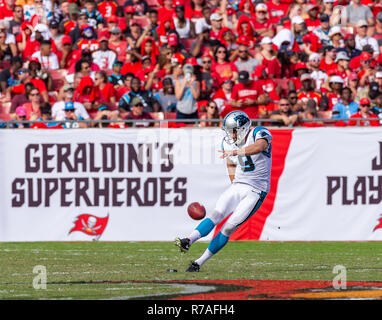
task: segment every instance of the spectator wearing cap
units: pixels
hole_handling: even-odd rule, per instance
[[[65,33],[70,36],[74,45],[77,50],[77,45],[78,41],[82,38],[82,34],[84,29],[83,26],[87,25],[88,27],[88,19],[86,13],[79,11],[79,9],[76,3],[71,3],[69,9],[71,20],[64,23]]]
[[[338,52],[344,51],[345,52],[346,52],[350,59],[353,59],[355,57],[359,56],[362,52],[361,50],[356,49],[355,39],[355,35],[353,34],[347,33],[349,34],[345,34],[344,39],[344,48],[338,48]]]
[[[312,77],[307,73],[301,75],[300,79],[302,87],[301,88],[297,93],[298,100],[302,102],[303,105],[306,104],[309,99],[312,99],[316,101],[317,105],[320,105],[321,98],[321,94],[314,89],[314,83]]]
[[[220,113],[223,114],[225,108],[226,107],[230,105],[232,91],[234,84],[234,82],[229,78],[224,78],[220,79],[220,87],[213,96],[212,99],[217,103],[219,110]]]
[[[52,52],[51,40],[43,40],[40,46],[40,50],[36,52],[32,55],[32,58],[37,58],[39,61],[41,65],[42,70],[56,70],[60,68],[59,62],[56,54]]]
[[[116,55],[116,59],[117,59],[122,62],[124,62],[126,58],[126,51],[128,46],[127,42],[122,36],[122,32],[120,28],[116,27],[110,30],[109,49],[115,51]]]
[[[162,82],[163,86],[164,87],[155,94],[155,98],[158,102],[160,105],[162,110],[166,112],[175,112],[176,110],[177,99],[175,95],[174,86],[173,81],[171,77],[165,77]]]
[[[108,81],[113,84],[115,89],[117,89],[121,86],[123,86],[123,77],[121,73],[122,65],[123,65],[122,61],[116,60],[115,59],[112,69],[112,74],[108,77]]]
[[[25,85],[30,82],[38,89],[42,97],[44,102],[49,102],[49,97],[47,87],[44,81],[38,77],[38,73],[41,69],[40,62],[36,59],[32,59],[29,63],[29,69],[23,68],[18,70],[17,75],[20,84],[11,87],[11,91],[12,95],[21,93],[25,92]]]
[[[228,113],[233,110],[241,110],[247,113],[250,118],[258,118],[258,106],[264,104],[264,93],[259,81],[251,80],[248,71],[240,71],[238,78],[238,82],[233,88],[231,96],[231,108],[226,107],[223,112],[222,116],[224,116]]]
[[[351,71],[349,67],[350,59],[345,51],[341,51],[337,53],[335,62],[337,63],[337,70],[333,73],[336,75],[340,76],[344,81],[347,80],[348,77],[351,72]]]
[[[123,95],[119,101],[118,105],[119,111],[120,109],[121,114],[125,114],[126,112],[131,111],[131,102],[134,97],[138,97],[141,99],[144,106],[144,111],[149,113],[152,112],[160,112],[160,106],[154,97],[153,93],[150,91],[142,89],[141,86],[142,84],[140,79],[134,76],[131,81],[131,90]]]
[[[355,38],[355,42],[357,50],[363,50],[364,46],[369,45],[373,48],[373,54],[376,58],[377,57],[379,53],[379,48],[377,40],[367,35],[367,32],[369,24],[364,20],[359,20],[356,25],[357,34]]]
[[[302,74],[308,73],[308,68],[305,62],[299,62],[295,64],[294,68],[293,77],[289,78],[291,81],[290,87],[297,91],[301,88],[301,82],[300,78]],[[293,83],[293,87],[292,85]]]
[[[49,29],[51,36],[51,41],[55,41],[54,42],[58,52],[62,50],[62,47],[61,42],[64,35],[64,34],[61,33],[59,29],[59,24],[57,20],[53,20],[49,22]]]
[[[128,46],[127,50],[131,50],[138,49],[137,43],[138,41],[141,37],[143,32],[142,28],[138,23],[137,21],[131,21],[131,23],[129,27],[130,28],[130,32],[127,34],[126,38],[128,45]]]
[[[311,32],[316,28],[320,26],[321,24],[321,22],[319,16],[319,8],[317,4],[307,4],[305,8],[306,13],[308,14],[308,18],[305,19],[305,23],[308,31]]]
[[[371,104],[370,99],[369,99],[365,97],[360,100],[359,110],[360,111],[350,116],[350,119],[360,119],[364,118],[366,120],[350,120],[348,124],[350,125],[348,126],[355,126],[359,124],[361,126],[378,126],[380,125],[378,116],[372,112],[371,111]]]
[[[218,45],[214,52],[214,58],[215,62],[213,62],[211,70],[219,74],[220,77],[227,77],[231,78],[235,82],[238,78],[238,70],[235,64],[234,63],[229,61],[229,53],[227,49],[224,45]]]
[[[360,81],[359,85],[362,87],[368,85],[372,80],[373,79],[376,72],[375,68],[372,66],[373,56],[368,52],[363,52],[360,56],[361,69],[358,73],[358,78],[359,76]]]
[[[364,90],[363,89],[363,88],[359,86],[359,79],[357,73],[353,72],[349,74],[348,81],[348,86],[352,91],[352,95],[355,101],[358,102],[359,102],[359,92]]]
[[[112,68],[113,64],[117,57],[116,53],[114,51],[110,50],[108,44],[109,40],[105,37],[101,37],[99,41],[100,45],[100,48],[92,53],[93,62],[98,65],[101,70],[112,70]]]
[[[344,86],[344,81],[340,76],[334,75],[330,77],[328,88],[329,86],[329,91],[324,94],[321,99],[320,105],[320,109],[325,111],[334,109],[333,108],[333,106],[339,102],[341,98],[341,93],[342,89]]]
[[[195,28],[195,24],[191,21],[191,19],[185,17],[185,9],[184,5],[180,4],[179,4],[177,5],[176,5],[174,11],[175,9],[174,25],[177,32],[180,38],[180,39],[195,38],[196,36]]]
[[[131,110],[126,117],[126,120],[134,120],[136,121],[127,123],[128,128],[129,127],[150,127],[154,126],[154,122],[152,121],[143,121],[146,120],[153,120],[152,115],[151,117],[150,113],[144,111],[144,104],[141,98],[139,97],[134,97],[131,102]]]
[[[57,121],[65,120],[65,114],[64,110],[66,102],[73,102],[74,112],[77,118],[82,118],[86,120],[91,119],[86,109],[83,104],[77,101],[74,101],[74,88],[71,84],[66,84],[61,88],[62,93],[59,96],[59,100],[53,104],[51,110],[52,118]]]
[[[94,116],[93,120],[100,120],[103,122],[94,122],[90,125],[93,127],[101,128],[108,127],[110,123],[111,122],[105,122],[105,120],[110,120],[113,112],[110,110],[107,104],[101,104],[97,111],[96,115]]]
[[[337,51],[338,48],[342,48],[344,47],[344,43],[342,37],[342,31],[340,26],[335,26],[331,27],[328,35],[330,39],[329,45],[334,47]]]
[[[69,69],[75,57],[75,53],[73,49],[72,40],[69,36],[65,35],[62,37],[61,44],[62,50],[58,52],[57,56],[59,61],[60,69]]]
[[[361,0],[352,0],[351,3],[344,8],[344,13],[346,18],[345,22],[347,27],[355,27],[355,26],[359,27],[358,24],[361,20],[368,24],[366,25],[374,26],[374,17],[372,12],[368,6],[364,5],[361,4]]]
[[[333,106],[332,113],[332,118],[335,119],[349,119],[351,115],[352,115],[358,112],[359,104],[354,101],[353,100],[353,96],[352,91],[349,87],[344,87],[341,91],[341,97],[340,101]]]
[[[22,123],[22,121],[27,121],[27,114],[25,108],[22,106],[18,106],[15,111],[14,118],[14,120],[19,121],[21,122],[10,123],[10,128],[16,128],[18,129],[29,128],[29,123]]]
[[[322,86],[327,81],[328,77],[327,73],[321,70],[320,66],[321,60],[321,55],[317,53],[313,53],[309,56],[308,60],[308,64],[309,68],[311,71],[310,75],[314,81],[315,85],[315,90],[320,91]]]
[[[274,120],[278,120],[277,125],[293,127],[292,126],[297,122],[298,118],[298,113],[293,111],[292,111],[290,103],[288,99],[283,97],[284,98],[281,98],[278,105],[278,109],[273,111],[270,116],[270,119]]]
[[[264,37],[261,41],[260,44],[261,47],[260,52],[255,55],[255,59],[261,64],[265,65],[267,69],[268,75],[273,78],[280,78],[281,76],[281,66],[276,54],[276,53],[272,45],[272,39],[268,37]]]
[[[77,116],[73,102],[66,102],[63,109],[65,116],[63,120],[64,121],[63,126],[63,128],[86,128],[89,126],[87,126],[86,122],[76,122],[79,120],[84,120],[81,116]]]
[[[211,26],[210,35],[210,39],[215,40],[219,40],[220,36],[220,31],[222,30],[223,24],[223,17],[219,12],[215,12],[211,14],[210,18]]]
[[[329,21],[330,19],[328,15],[326,14],[321,14],[320,17],[320,25],[313,30],[312,32],[318,37],[320,41],[323,46],[328,46],[330,42],[329,33],[330,29],[330,25]]]
[[[91,25],[87,24],[83,24],[81,27],[81,37],[77,42],[76,46],[80,51],[81,52],[84,50],[90,50],[90,52],[93,52],[99,49],[100,45],[99,41],[97,39],[97,35],[94,29]],[[101,37],[105,38],[107,37],[103,36]]]
[[[268,9],[265,3],[258,3],[255,8],[255,11],[254,18],[252,14],[252,20],[251,20],[254,28],[257,34],[262,37],[273,37],[275,33],[275,27],[271,19],[268,18]]]

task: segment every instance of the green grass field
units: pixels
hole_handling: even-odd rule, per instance
[[[178,294],[185,290],[180,286],[160,282],[176,280],[221,280],[244,279],[269,280],[313,280],[332,281],[335,276],[332,269],[338,264],[346,267],[348,281],[382,281],[382,244],[377,242],[247,242],[236,241],[228,243],[225,248],[205,264],[199,273],[188,273],[184,272],[191,260],[199,257],[208,244],[203,242],[194,244],[188,253],[182,255],[172,242],[78,242],[74,243],[60,242],[30,243],[0,243],[0,299],[75,299],[144,298],[164,294]],[[45,266],[47,273],[46,289],[36,290],[33,286],[33,279],[39,274],[33,273],[33,268],[38,265]],[[167,272],[167,269],[175,269],[179,272]],[[137,283],[130,281],[143,281]]]

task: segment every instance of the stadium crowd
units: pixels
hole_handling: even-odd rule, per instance
[[[42,121],[33,124],[34,127],[101,127],[150,126],[155,124],[148,119],[203,119],[199,126],[219,126],[213,119],[221,119],[232,110],[243,110],[253,119],[271,119],[270,123],[282,126],[319,126],[327,124],[329,119],[340,119],[333,124],[341,126],[360,124],[378,126],[382,121],[382,0],[320,0],[313,2],[302,0],[270,0],[266,2],[247,0],[158,0],[20,0],[0,0],[0,96],[2,127],[10,119],[14,128],[31,127],[28,123],[16,122],[24,120]],[[312,124],[303,119],[323,119]],[[105,120],[98,123],[75,120]],[[181,120],[172,125],[182,126]]]

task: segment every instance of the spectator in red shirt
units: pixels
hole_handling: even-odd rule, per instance
[[[328,110],[332,110],[334,105],[335,105],[340,102],[341,97],[342,89],[344,85],[344,80],[339,76],[335,75],[330,78],[329,82],[329,86],[330,90],[323,95],[321,99],[320,105],[320,109],[325,111]]]
[[[214,72],[218,73],[220,77],[227,78],[225,77],[231,78],[235,82],[238,78],[238,71],[236,65],[232,62],[229,61],[229,54],[227,48],[223,45],[218,45],[214,53],[214,58],[215,62],[212,65],[212,69],[211,67],[212,72]]]
[[[301,75],[300,82],[301,80],[302,88],[298,91],[297,95],[298,99],[303,103],[301,104],[306,104],[308,100],[312,99],[316,101],[317,105],[320,105],[321,98],[321,94],[315,91],[314,89],[314,85],[313,80],[309,74],[305,73],[305,74]]]
[[[336,49],[332,46],[326,46],[324,50],[324,59],[321,60],[320,66],[321,70],[325,71],[328,75],[331,75],[337,68],[337,64],[335,63],[336,55]]]
[[[252,22],[255,30],[258,35],[262,37],[268,36],[269,37],[273,37],[275,33],[275,29],[272,20],[267,18],[268,13],[268,9],[266,5],[263,3],[258,3],[256,6],[255,13],[255,17],[252,18]]]
[[[249,73],[246,71],[240,71],[238,81],[240,82],[234,86],[232,91],[231,100],[231,108],[225,108],[222,117],[223,117],[229,112],[233,110],[241,110],[245,112],[251,118],[258,118],[258,106],[264,104],[264,99],[263,92],[262,88],[258,82],[254,80],[250,80]]]
[[[304,20],[308,31],[311,32],[316,28],[320,26],[321,24],[321,22],[318,16],[319,12],[319,8],[318,5],[314,4],[308,4],[305,9],[308,15],[308,18]]]
[[[288,8],[289,7],[288,4],[283,3],[282,4],[280,0],[272,0],[266,3],[270,15],[270,17],[274,23],[278,23],[283,16],[284,18],[287,14]]]
[[[115,105],[117,101],[115,96],[116,92],[112,83],[108,82],[108,77],[105,71],[102,70],[95,73],[95,76],[94,85],[96,89],[97,87],[100,94],[100,102],[108,104]],[[111,108],[112,110],[115,108]]]
[[[362,118],[369,119],[376,119],[374,120],[350,120],[348,124],[350,126],[355,126],[359,123],[360,126],[379,126],[379,119],[377,115],[370,111],[370,100],[367,98],[362,98],[360,101],[360,105],[359,109],[360,111],[350,116],[350,119]]]
[[[257,61],[261,64],[265,65],[267,69],[267,74],[272,78],[281,78],[281,66],[279,61],[277,58],[276,53],[273,48],[272,44],[272,40],[268,37],[264,37],[261,41],[260,43],[261,47],[260,51],[255,57]]]

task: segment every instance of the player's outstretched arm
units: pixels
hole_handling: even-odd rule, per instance
[[[268,142],[264,139],[259,139],[254,143],[246,147],[235,150],[225,150],[219,151],[222,153],[221,158],[226,158],[230,156],[238,156],[236,155],[243,156],[248,156],[260,153],[264,151],[265,151],[268,146]]]

